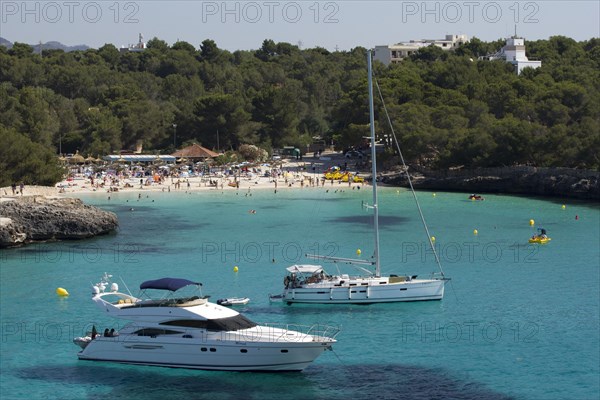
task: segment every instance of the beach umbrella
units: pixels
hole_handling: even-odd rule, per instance
[[[69,158],[69,162],[74,164],[77,163],[84,163],[85,161],[84,157],[77,152],[75,152],[77,153]]]

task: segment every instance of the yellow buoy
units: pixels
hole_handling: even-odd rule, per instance
[[[356,252],[357,255],[361,255],[362,251],[361,253],[361,249],[357,249]]]
[[[431,239],[432,242],[435,242],[436,240],[435,236],[432,236]]]
[[[566,209],[566,205],[563,204],[562,207],[563,211],[564,210]]]
[[[66,297],[64,296],[69,296],[69,294],[67,290],[63,288],[60,287],[56,289],[56,294],[59,296]]]
[[[478,230],[476,229],[474,229],[473,232],[474,235],[478,235]]]
[[[435,197],[436,197],[436,193],[433,193],[432,196]]]
[[[238,266],[234,266],[233,270],[234,272],[238,272],[239,268],[238,270]]]
[[[530,219],[529,224],[531,226],[533,226],[535,223],[536,222],[532,219]]]

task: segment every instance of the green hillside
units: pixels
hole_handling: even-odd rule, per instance
[[[147,51],[122,53],[112,45],[66,53],[60,50],[45,51],[41,57],[30,46],[17,43],[9,50],[0,45],[0,167],[4,171],[0,186],[22,179],[30,183],[52,183],[61,177],[53,157],[60,152],[98,156],[143,144],[144,151],[168,153],[192,139],[209,148],[217,148],[217,130],[220,150],[236,149],[243,144],[254,144],[269,150],[287,145],[304,147],[319,135],[340,149],[359,144],[368,129],[365,48],[356,48],[348,52],[332,52],[319,48],[301,50],[294,45],[265,40],[258,51],[222,51],[213,40],[203,40],[198,50],[186,41],[170,45],[156,38],[149,41]],[[578,167],[592,169],[600,167],[600,39],[579,42],[559,36],[527,43],[528,57],[543,60],[542,68],[515,75],[510,64],[500,61],[478,61],[476,57],[498,50],[504,41],[485,43],[476,38],[453,53],[427,47],[402,63],[388,66],[375,63],[375,74],[408,161],[436,168],[521,165]],[[381,105],[376,101],[377,134],[390,133]]]

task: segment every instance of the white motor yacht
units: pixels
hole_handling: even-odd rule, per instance
[[[192,287],[199,291],[201,284],[184,279],[166,278],[143,282],[140,286],[143,296],[139,298],[118,291],[118,284],[109,282],[111,275],[105,274],[101,282],[94,286],[92,299],[107,315],[132,321],[113,334],[98,334],[94,329],[90,336],[73,339],[82,349],[78,354],[79,359],[88,360],[159,366],[212,370],[249,371],[299,371],[304,369],[322,353],[332,347],[339,329],[321,325],[306,326],[270,324],[258,325],[233,309],[209,302],[206,296],[183,296],[175,293]],[[162,298],[146,298],[149,289],[155,289],[167,294]]]

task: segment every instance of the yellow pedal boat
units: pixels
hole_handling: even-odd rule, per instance
[[[529,239],[529,243],[540,244],[545,244],[552,240],[550,239],[552,238],[546,237],[547,238],[537,237],[537,236]]]

